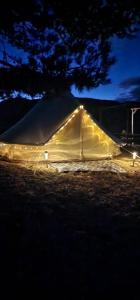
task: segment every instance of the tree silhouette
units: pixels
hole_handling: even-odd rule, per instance
[[[80,6],[67,1],[68,2],[61,1],[29,0],[27,5],[18,4],[14,1],[7,6],[6,1],[0,13],[0,23],[1,39],[22,50],[26,53],[27,61],[25,62],[22,56],[20,59],[7,53],[4,48],[0,63],[0,87],[1,95],[11,95],[14,90],[27,93],[33,96],[39,93],[43,94],[53,89],[60,90],[68,88],[74,83],[80,91],[85,87],[89,89],[100,85],[109,83],[108,72],[110,66],[115,62],[115,58],[111,54],[111,38],[115,36],[122,38],[127,37],[131,38],[135,36],[136,31],[140,22],[140,10],[137,1],[133,0],[97,0],[93,1],[89,0],[83,2]]]

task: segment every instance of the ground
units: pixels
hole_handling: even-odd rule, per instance
[[[140,176],[139,160],[132,168],[132,160],[125,158],[113,161],[125,168],[126,173],[115,173],[107,171],[101,172],[81,172],[59,173],[52,169],[40,168],[36,169],[32,166],[0,161],[0,232],[1,268],[3,283],[23,289],[27,288],[38,289],[52,293],[56,292],[65,294],[64,299],[71,299],[70,292],[78,290],[78,299],[89,299],[88,292],[100,296],[102,300],[109,294],[114,293],[112,300],[118,291],[129,292],[130,299],[139,299],[139,296],[135,296],[139,291],[140,263]]]

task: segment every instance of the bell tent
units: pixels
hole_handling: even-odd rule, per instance
[[[91,160],[97,158],[106,158],[112,156],[120,155],[120,147],[118,142],[113,138],[100,126],[96,120],[94,120],[80,103],[78,98],[75,97],[68,93],[64,93],[60,96],[53,95],[47,99],[41,101],[37,104],[18,122],[0,136],[0,154],[3,155],[12,160],[27,161],[43,161],[47,159],[53,161]]]

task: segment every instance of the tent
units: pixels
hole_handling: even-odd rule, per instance
[[[105,158],[120,154],[120,147],[117,141],[113,138],[100,126],[96,120],[92,118],[82,105],[80,104],[79,99],[66,92],[61,95],[52,95],[47,99],[41,101],[34,107],[18,122],[8,130],[1,135],[0,136],[0,154],[5,156],[12,160],[35,161],[43,161],[47,159],[50,161],[61,161],[84,160],[88,160],[98,158]]]

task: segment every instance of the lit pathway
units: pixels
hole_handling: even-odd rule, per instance
[[[106,171],[124,173],[126,172],[126,170],[120,166],[111,161],[106,160],[103,160],[99,161],[93,161],[77,162],[59,163],[51,163],[50,166],[51,166],[58,170],[58,172],[62,172],[77,171]]]

